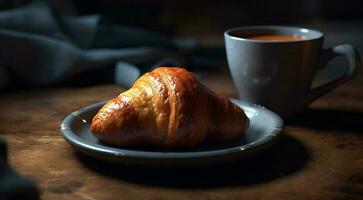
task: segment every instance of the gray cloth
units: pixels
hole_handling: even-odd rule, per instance
[[[15,85],[45,85],[56,84],[77,74],[111,65],[115,66],[113,79],[118,84],[129,87],[140,74],[139,65],[147,65],[151,67],[170,63],[175,64],[180,64],[180,56],[175,53],[175,47],[173,39],[167,36],[150,31],[135,28],[113,25],[106,22],[98,15],[76,17],[70,16],[62,16],[55,14],[46,2],[35,2],[19,8],[0,12],[0,89],[10,88]]]
[[[7,158],[7,147],[4,141],[0,140],[0,200],[16,200],[20,199],[27,200],[35,200],[39,199],[39,192],[36,183],[31,180],[25,177],[21,176],[17,173],[8,165]]]

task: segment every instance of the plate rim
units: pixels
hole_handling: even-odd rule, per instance
[[[261,105],[245,102],[238,99],[229,98],[230,100],[243,108],[248,107],[256,108],[262,110],[272,116],[275,121],[275,127],[268,135],[253,142],[241,145],[219,149],[202,151],[180,152],[171,151],[169,152],[147,151],[143,150],[134,150],[108,146],[93,143],[80,137],[75,133],[74,133],[70,127],[71,122],[81,114],[97,107],[103,106],[107,101],[103,101],[85,106],[69,114],[62,122],[60,127],[63,138],[74,147],[79,150],[92,151],[95,153],[105,154],[109,156],[136,158],[167,159],[188,159],[204,157],[212,157],[235,153],[238,152],[244,152],[275,142],[279,137],[283,128],[284,123],[280,116]]]

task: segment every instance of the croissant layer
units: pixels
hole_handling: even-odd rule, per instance
[[[174,67],[159,67],[152,71],[141,76],[130,89],[111,100],[104,105],[93,119],[91,127],[91,131],[97,138],[106,143],[119,146],[130,146],[153,145],[170,147],[193,146],[207,140],[230,140],[242,136],[249,123],[249,121],[244,112],[241,108],[229,101],[225,96],[217,94],[213,92],[203,85],[194,77],[192,73],[182,68]]]

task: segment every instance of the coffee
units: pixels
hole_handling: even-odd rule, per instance
[[[246,37],[247,39],[258,40],[275,41],[295,41],[308,39],[304,36],[295,35],[291,35],[273,34],[267,34],[265,35],[254,35]]]
[[[228,30],[224,33],[228,63],[232,78],[235,84],[241,100],[251,103],[260,104],[276,112],[285,118],[290,117],[305,108],[314,100],[354,77],[360,71],[361,65],[360,57],[357,51],[350,45],[339,45],[327,50],[322,50],[323,38],[323,34],[318,31],[297,27],[275,26],[255,26],[251,27],[245,27],[235,28]],[[331,60],[338,56],[344,56],[347,60],[349,64],[349,68],[337,79],[323,85],[315,87],[311,90],[309,90],[314,79],[317,75],[317,71]]]

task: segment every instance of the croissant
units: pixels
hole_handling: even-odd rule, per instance
[[[222,95],[216,94],[203,85],[194,77],[192,73],[182,68],[174,67],[160,67],[150,72],[145,74],[138,79],[130,89],[124,92],[104,105],[92,120],[91,131],[98,139],[105,143],[118,146],[130,146],[153,145],[168,147],[184,147],[196,145],[206,140],[230,140],[236,138],[241,137],[249,124],[249,120],[242,109],[238,106],[229,101],[229,99]]]

